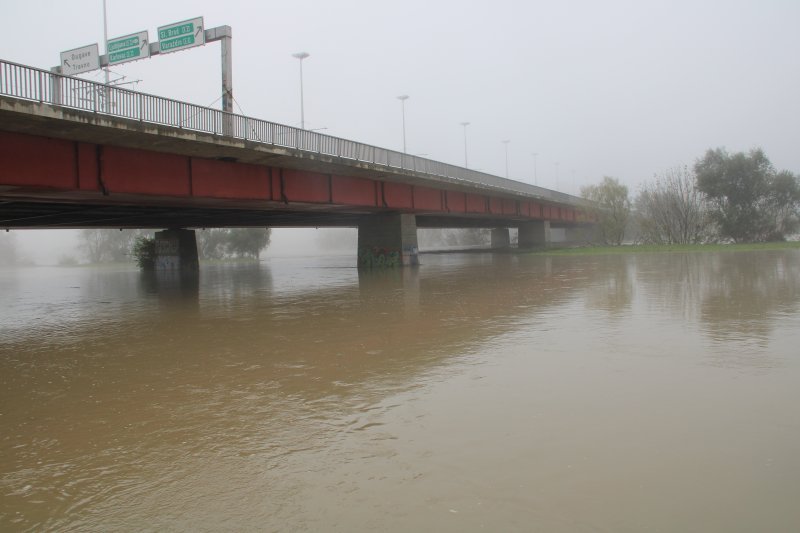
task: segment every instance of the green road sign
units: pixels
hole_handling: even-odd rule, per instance
[[[108,64],[110,65],[140,59],[144,59],[150,57],[150,51],[148,33],[146,30],[138,33],[112,39],[107,42]]]
[[[196,46],[205,45],[205,29],[202,17],[192,19],[167,25],[158,28],[159,48],[161,53],[173,52]]]

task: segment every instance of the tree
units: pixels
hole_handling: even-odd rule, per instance
[[[708,241],[712,233],[705,195],[696,186],[694,173],[687,167],[668,169],[663,175],[655,177],[654,182],[644,185],[635,202],[638,225],[642,240],[654,244],[693,244]]]
[[[695,167],[698,188],[707,195],[712,207],[711,215],[719,228],[720,235],[736,242],[748,242],[772,240],[781,240],[798,227],[798,206],[800,202],[800,188],[797,177],[786,171],[777,173],[769,160],[761,149],[754,149],[746,154],[741,152],[730,155],[722,148],[707,151],[704,157],[696,162]]]
[[[226,246],[226,250],[228,254],[238,256],[248,256],[258,260],[261,251],[269,245],[271,238],[271,230],[268,228],[236,228],[228,230],[228,236]]]
[[[768,202],[771,208],[773,231],[770,240],[782,240],[788,235],[796,231],[800,225],[800,214],[797,209],[800,204],[800,180],[789,171],[781,171],[774,176]]]
[[[597,204],[596,212],[599,224],[599,230],[601,237],[606,244],[620,245],[624,239],[625,231],[631,212],[631,204],[627,187],[614,178],[606,176],[600,184],[583,187],[581,191],[583,197]]]
[[[220,260],[226,255],[226,246],[230,230],[223,228],[211,228],[196,232],[197,239],[198,253],[200,259],[211,260]]]
[[[93,228],[80,230],[79,239],[79,245],[91,263],[112,262],[124,262],[132,260],[132,248],[137,237],[149,235],[148,230],[131,230],[101,229]]]
[[[141,235],[135,238],[132,249],[132,253],[135,258],[138,265],[142,270],[149,271],[154,270],[156,261],[156,243],[154,238]]]
[[[90,263],[98,263],[104,260],[107,254],[107,241],[106,237],[108,230],[96,229],[82,229],[79,235],[80,242],[79,246],[85,253]]]
[[[198,253],[201,259],[219,260],[228,257],[251,257],[257,260],[261,252],[269,245],[272,231],[268,228],[213,228],[197,233]]]

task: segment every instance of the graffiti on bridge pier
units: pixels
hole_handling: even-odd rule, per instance
[[[364,268],[392,268],[401,266],[401,255],[399,251],[393,250],[387,250],[379,247],[365,246],[359,249],[358,254],[358,266]]]

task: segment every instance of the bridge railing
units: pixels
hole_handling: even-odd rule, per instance
[[[403,170],[513,193],[547,201],[576,206],[590,206],[586,200],[568,194],[437,161],[349,140],[228,112],[103,84],[14,63],[0,60],[0,94],[17,98],[151,123],[321,154]]]

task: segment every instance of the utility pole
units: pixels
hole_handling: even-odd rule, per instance
[[[467,149],[467,137],[466,130],[468,125],[469,127],[470,123],[471,122],[463,122],[459,123],[463,126],[464,132],[464,150],[465,164],[465,168],[468,168]]]
[[[404,94],[404,95],[397,96],[397,99],[401,101],[402,115],[402,123],[403,145],[403,152],[405,155],[407,151],[406,146],[406,140],[405,117],[405,101],[410,97]]]
[[[310,54],[306,52],[299,52],[291,55],[298,59],[300,63],[300,93],[301,115],[301,129],[304,130],[305,128],[304,113],[304,105],[303,82],[303,60],[309,57]]]

